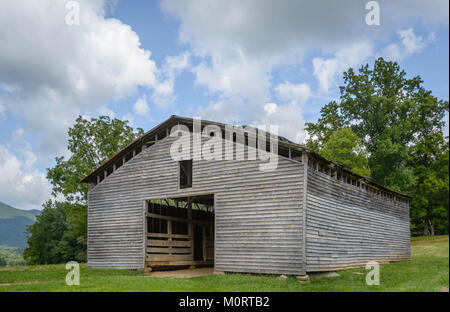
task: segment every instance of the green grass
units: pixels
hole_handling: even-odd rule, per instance
[[[20,267],[9,267],[0,269],[0,291],[168,291],[296,291],[448,291],[449,285],[449,236],[436,236],[438,237],[413,238],[411,245],[412,254],[411,261],[393,263],[380,266],[380,286],[367,286],[365,282],[365,275],[368,271],[363,268],[339,271],[340,277],[331,278],[311,276],[310,282],[300,284],[294,277],[290,277],[286,280],[280,280],[275,276],[263,276],[240,274],[213,275],[201,277],[179,279],[167,278],[154,278],[147,276],[140,272],[131,270],[88,270],[85,264],[81,264],[80,286],[65,286],[65,276],[67,272],[64,265],[51,265]]]

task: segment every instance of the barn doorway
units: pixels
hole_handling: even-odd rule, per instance
[[[214,226],[214,194],[204,195],[153,199],[145,201],[146,215],[146,243],[145,245],[146,257],[145,263],[147,268],[155,269],[158,268],[173,268],[183,266],[214,266],[214,235],[215,231]]]

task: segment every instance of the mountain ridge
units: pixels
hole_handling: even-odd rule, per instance
[[[36,209],[27,211],[16,208],[2,202],[0,202],[0,245],[8,246],[13,247],[19,247],[23,248],[26,247],[26,230],[27,226],[32,224],[36,221],[36,217],[40,214],[40,211]]]

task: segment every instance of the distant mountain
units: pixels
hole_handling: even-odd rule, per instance
[[[41,214],[41,210],[33,209],[31,210],[29,210],[25,211],[35,216],[36,217],[40,215]]]
[[[1,202],[0,203],[0,245],[3,245],[15,247],[26,247],[26,237],[25,233],[26,229],[26,226],[34,223],[36,219],[36,216],[40,214],[40,210],[32,210],[28,211],[15,208]]]

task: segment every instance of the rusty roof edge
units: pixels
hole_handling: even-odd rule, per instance
[[[295,143],[283,137],[277,136],[287,141],[279,140],[279,144],[296,149],[300,151],[305,152],[311,155],[337,167],[341,170],[362,180],[366,183],[378,188],[410,199],[413,198],[411,195],[396,191],[377,183],[370,177],[360,175],[346,168],[344,165],[327,159],[312,149],[301,144]],[[85,183],[89,182],[89,178],[91,177],[111,163],[114,159],[128,151],[133,146],[144,140],[156,132],[161,128],[175,121],[193,122],[194,118],[184,117],[172,115],[169,118],[155,126],[138,138],[137,138],[128,145],[105,161],[98,167],[90,172],[87,176],[80,180],[81,183]],[[228,124],[212,121],[202,119],[202,122],[210,124],[214,124],[220,126],[227,126]]]

